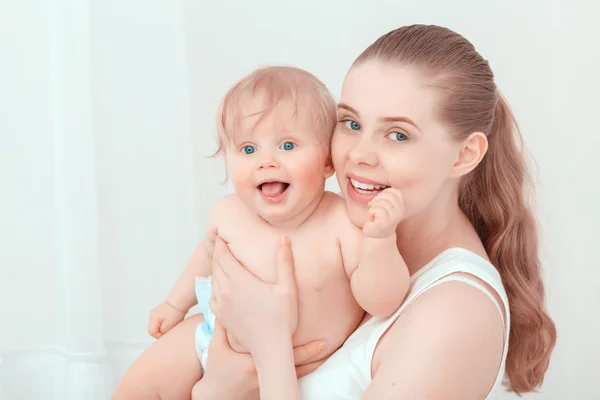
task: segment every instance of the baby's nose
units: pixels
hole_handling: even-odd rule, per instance
[[[257,170],[258,169],[266,169],[275,168],[279,167],[279,163],[272,157],[265,157],[259,162]]]

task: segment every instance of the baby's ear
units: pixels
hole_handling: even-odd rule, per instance
[[[332,162],[331,157],[328,157],[326,163],[324,171],[324,178],[327,179],[334,175],[334,168]]]

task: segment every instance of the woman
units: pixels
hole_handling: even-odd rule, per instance
[[[509,389],[520,393],[532,391],[542,383],[556,339],[555,327],[545,310],[534,219],[525,199],[527,172],[515,136],[519,136],[513,116],[497,89],[489,65],[465,38],[447,29],[433,26],[408,26],[387,33],[366,49],[353,64],[343,85],[338,124],[332,140],[332,159],[351,220],[360,227],[366,221],[369,197],[354,187],[361,183],[379,183],[401,190],[404,198],[404,218],[396,230],[396,242],[411,274],[411,289],[398,312],[386,319],[366,318],[350,338],[320,366],[310,362],[318,358],[320,342],[292,350],[290,330],[297,305],[293,275],[293,257],[287,244],[279,248],[279,281],[268,285],[248,273],[233,257],[223,242],[218,240],[214,255],[212,307],[219,322],[209,352],[230,361],[212,365],[210,356],[202,381],[194,388],[194,400],[258,398],[259,382],[262,399],[423,399],[487,399],[498,390],[506,373]],[[201,316],[185,320],[152,345],[142,356],[149,365],[154,358],[165,359],[166,341],[180,342],[181,351],[169,353],[171,361],[162,364],[165,374],[153,376],[159,388],[169,379],[171,392],[158,394],[160,398],[188,398],[192,387],[201,375],[199,362],[189,347],[193,345],[193,332]],[[252,355],[233,353],[224,337],[224,328],[231,332]],[[132,394],[117,390],[115,398],[144,398],[145,387]],[[138,375],[146,372],[132,368]]]
[[[299,398],[314,399],[369,399],[402,398],[464,399],[487,398],[498,391],[506,372],[508,389],[520,393],[532,391],[542,383],[556,339],[555,326],[545,311],[543,282],[540,275],[535,222],[526,200],[528,177],[524,160],[516,140],[519,135],[513,115],[495,85],[493,74],[488,64],[465,38],[447,29],[433,26],[406,26],[380,37],[358,57],[344,82],[339,110],[339,123],[332,141],[332,159],[351,220],[361,227],[368,215],[365,200],[353,187],[354,180],[383,183],[402,190],[405,202],[405,216],[397,229],[397,245],[411,271],[411,291],[402,307],[391,318],[380,320],[367,318],[346,343],[317,370],[296,382],[289,328],[296,305],[290,254],[285,246],[280,279],[274,286],[259,281],[238,264],[221,241],[216,251],[214,276],[217,283],[212,305],[219,321],[252,352],[263,399]],[[234,398],[226,392],[214,392],[220,367],[215,365],[198,387],[195,399]],[[214,345],[227,352],[223,341]],[[251,365],[247,358],[238,361]]]

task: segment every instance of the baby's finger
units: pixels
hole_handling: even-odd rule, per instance
[[[161,322],[160,318],[153,323],[151,328],[150,335],[155,338],[159,338],[162,335],[160,331]]]
[[[148,327],[148,334],[154,338],[158,330],[157,329],[156,325],[151,321]]]
[[[394,204],[387,198],[376,198],[370,203],[371,207],[381,207],[385,209],[390,215],[394,212],[395,208]]]
[[[400,193],[395,191],[397,189],[393,189],[389,188],[377,195],[372,201],[374,203],[379,200],[384,200],[384,199],[391,203],[394,207],[398,207],[401,203],[401,198],[398,193]]]
[[[390,195],[390,198],[394,204],[398,207],[403,207],[404,200],[402,192],[398,189],[394,188],[389,188],[383,191],[386,195]]]
[[[159,333],[164,334],[169,331],[169,324],[165,318],[160,324]]]
[[[371,221],[375,221],[380,220],[384,218],[388,218],[389,216],[387,209],[381,206],[373,206],[369,211],[369,213],[371,217]]]
[[[404,199],[401,191],[397,189],[393,188],[388,188],[385,192],[388,197],[394,206],[394,210],[391,214],[392,219],[396,221],[400,221],[402,219],[405,212]]]

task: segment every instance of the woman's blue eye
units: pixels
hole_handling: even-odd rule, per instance
[[[295,148],[295,144],[291,142],[285,142],[279,147],[282,149],[288,151],[293,150]]]
[[[398,132],[392,132],[387,136],[391,139],[395,141],[404,141],[408,140],[408,138],[404,133]]]
[[[257,149],[253,146],[249,145],[245,146],[244,146],[242,150],[245,154],[253,154],[256,150]]]
[[[352,130],[360,130],[360,123],[359,125],[356,121],[350,120],[343,121],[344,122],[347,128],[351,129]]]

